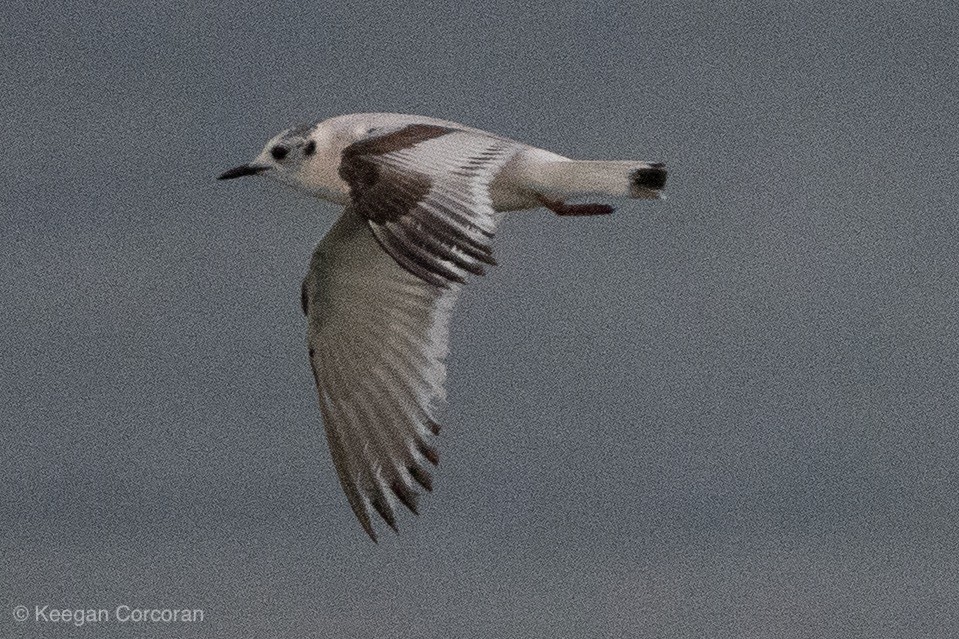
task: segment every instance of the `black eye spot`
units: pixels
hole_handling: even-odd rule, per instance
[[[277,145],[272,148],[270,152],[272,157],[276,160],[283,160],[288,154],[290,150],[286,147],[281,145]]]
[[[316,150],[316,143],[314,140],[310,140],[305,146],[303,151],[306,156],[310,156],[314,154]]]

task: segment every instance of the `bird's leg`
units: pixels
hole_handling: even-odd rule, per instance
[[[613,213],[615,208],[609,205],[596,203],[574,204],[568,204],[560,200],[553,200],[541,194],[537,193],[536,198],[543,206],[558,215],[563,216],[581,216],[604,215]]]

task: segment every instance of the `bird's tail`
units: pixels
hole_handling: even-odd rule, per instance
[[[537,168],[533,186],[537,191],[548,198],[561,199],[594,195],[601,195],[642,199],[658,199],[663,197],[662,191],[666,185],[667,172],[664,164],[638,161],[592,161],[558,160],[546,162]]]

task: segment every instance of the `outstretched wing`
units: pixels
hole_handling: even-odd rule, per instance
[[[483,275],[485,265],[494,265],[490,243],[496,225],[488,188],[494,177],[519,148],[517,143],[478,132],[431,124],[410,124],[388,129],[378,129],[343,150],[339,174],[349,184],[353,210],[368,222],[378,243],[400,266],[428,283],[440,286],[464,282],[467,273]]]
[[[374,510],[396,530],[394,506],[397,500],[416,512],[419,489],[431,490],[432,480],[428,467],[437,463],[437,453],[429,441],[440,430],[435,418],[438,403],[443,401],[449,320],[460,285],[437,287],[410,273],[380,248],[372,227],[350,206],[317,246],[302,291],[303,306],[308,318],[308,347],[326,434],[340,482],[360,523],[373,540],[377,539],[370,520]]]

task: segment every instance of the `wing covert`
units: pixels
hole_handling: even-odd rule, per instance
[[[494,235],[496,222],[488,189],[494,177],[519,148],[516,143],[500,138],[445,126],[421,123],[375,131],[343,150],[339,174],[349,184],[353,209],[367,220],[379,245],[403,268],[426,282],[438,286],[465,282],[466,274],[484,275],[484,265],[495,265],[490,242]]]

